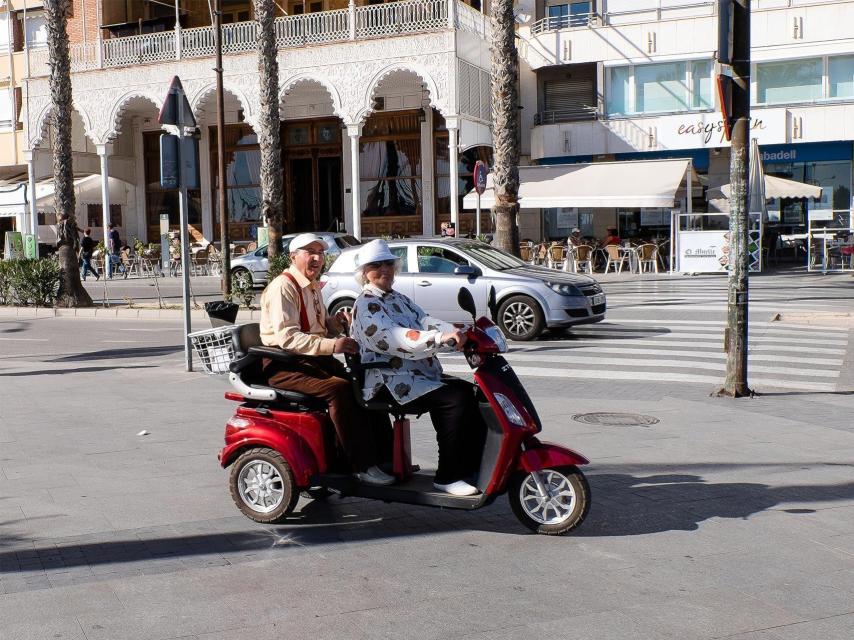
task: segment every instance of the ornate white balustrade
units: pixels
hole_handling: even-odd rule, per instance
[[[490,31],[488,18],[459,0],[403,0],[399,2],[277,18],[275,22],[276,41],[279,48],[290,48],[354,40],[361,40],[458,28],[488,40]],[[162,61],[213,56],[215,52],[214,30],[211,26],[109,39],[95,43],[81,43],[71,45],[72,71],[121,67]],[[257,46],[257,22],[249,21],[222,26],[223,51],[226,55],[254,51]],[[49,75],[47,48],[30,51],[30,78]]]

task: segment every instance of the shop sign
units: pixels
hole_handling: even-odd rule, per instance
[[[709,144],[715,134],[719,134],[720,138],[719,142],[726,142],[725,134],[726,130],[724,121],[722,120],[709,122],[701,121],[694,123],[684,123],[679,125],[677,129],[677,135],[701,135],[704,144]],[[750,130],[761,130],[766,128],[764,121],[758,118],[751,118]]]
[[[5,236],[4,259],[9,260],[24,258],[24,249],[22,232],[16,231],[6,231]]]
[[[730,247],[728,231],[680,231],[678,240],[679,252],[679,262],[678,271],[682,272],[703,273],[713,273],[727,271]]]

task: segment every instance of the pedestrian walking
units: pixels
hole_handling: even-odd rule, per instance
[[[119,232],[113,223],[108,223],[107,272],[108,278],[112,278],[113,270],[119,267],[121,260],[120,253],[122,245]]]
[[[100,274],[91,262],[97,244],[91,236],[91,229],[87,228],[84,232],[84,236],[80,244],[80,252],[79,256],[81,261],[82,271],[81,275],[84,282],[90,270],[98,281]]]

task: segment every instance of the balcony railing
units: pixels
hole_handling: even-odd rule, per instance
[[[717,3],[713,0],[634,0],[621,2],[616,10],[609,10],[599,15],[595,13],[546,17],[531,24],[531,33],[535,35],[556,30],[589,26],[619,25],[637,22],[657,21],[685,16],[687,12],[698,15],[715,15]]]
[[[542,111],[535,113],[534,118],[534,126],[569,122],[593,120],[598,119],[599,115],[596,108],[591,106],[578,106],[578,107],[564,110]]]
[[[550,16],[537,21],[531,27],[532,34],[536,35],[543,32],[561,29],[580,27],[585,27],[596,21],[596,14],[590,13],[556,16]]]
[[[455,28],[488,39],[490,31],[488,18],[459,0],[402,0],[398,2],[277,18],[275,22],[276,42],[280,49],[443,30]],[[71,44],[72,71],[121,67],[153,62],[213,56],[215,52],[214,30],[211,26],[109,39],[93,43]],[[222,32],[223,51],[228,55],[257,50],[257,22],[249,21],[223,25]],[[49,75],[47,49],[30,51],[30,77]]]

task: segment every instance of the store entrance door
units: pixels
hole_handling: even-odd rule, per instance
[[[337,230],[336,223],[343,219],[342,180],[342,164],[340,156],[321,156],[316,151],[308,157],[291,157],[287,166],[287,180],[290,186],[288,190],[288,207],[295,232],[312,231]]]

